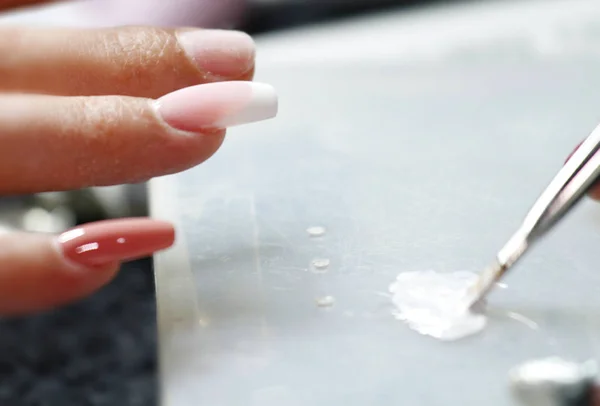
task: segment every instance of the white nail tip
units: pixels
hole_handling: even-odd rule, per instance
[[[242,109],[231,115],[221,118],[215,125],[222,128],[226,128],[266,120],[270,119],[276,116],[278,111],[278,98],[275,89],[270,85],[262,83],[248,82],[248,85],[251,89],[251,95],[249,100]]]

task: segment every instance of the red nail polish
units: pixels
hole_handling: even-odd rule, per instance
[[[579,148],[583,142],[582,140],[573,150],[568,156],[566,160],[565,159],[565,164],[572,156]]]
[[[74,262],[86,266],[94,266],[136,259],[149,255],[156,251],[167,248],[173,244],[175,236],[174,227],[166,222],[143,218],[129,218],[103,221],[87,224],[70,230],[58,236],[57,240],[65,257]]]

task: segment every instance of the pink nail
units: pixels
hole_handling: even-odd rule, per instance
[[[235,79],[250,71],[254,64],[255,48],[254,42],[250,36],[242,32],[227,30],[205,30],[180,31],[177,35],[180,44],[185,51],[198,67],[213,79],[221,79],[226,78]]]
[[[232,81],[199,85],[181,89],[166,95],[157,100],[155,105],[159,114],[167,124],[179,130],[190,132],[199,132],[208,128],[225,128],[264,120],[272,118],[277,114],[278,106],[277,94],[271,85],[242,81]]]
[[[129,218],[103,221],[87,224],[67,231],[57,237],[57,241],[65,258],[84,266],[94,266],[117,262],[132,260],[150,255],[154,252],[171,246],[174,242],[175,234],[173,226],[166,222],[143,218]]]

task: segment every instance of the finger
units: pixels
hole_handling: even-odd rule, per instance
[[[588,194],[592,199],[600,201],[600,180],[593,186],[592,186]],[[569,160],[574,153],[576,152],[583,142],[582,140],[569,155],[565,161],[565,162]]]
[[[89,224],[68,231],[58,236],[22,233],[12,233],[0,235],[0,315],[17,315],[52,308],[89,295],[110,281],[118,270],[119,262],[140,258],[172,245],[174,241],[174,229],[169,223],[143,218],[112,220]]]
[[[595,200],[600,201],[600,182],[596,182],[596,184],[590,189],[589,194],[590,197]]]
[[[35,29],[9,28],[0,28],[0,91],[27,92],[61,95],[127,95],[143,97],[158,97],[175,90],[192,85],[225,80],[251,80],[254,68],[254,44],[251,38],[244,33],[224,30],[183,30],[177,31],[152,27],[131,27],[94,30],[59,29],[53,28]]]
[[[596,385],[592,388],[592,389],[590,398],[591,396],[590,406],[600,406],[600,386]]]
[[[277,113],[277,98],[272,86],[250,82],[222,82],[191,87],[170,94],[156,101],[118,96],[95,97],[11,96],[0,97],[0,194],[30,193],[37,191],[64,190],[90,186],[100,186],[145,181],[152,177],[177,172],[201,163],[213,154],[222,143],[226,127],[272,118]]]

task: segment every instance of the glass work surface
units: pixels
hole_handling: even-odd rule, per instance
[[[519,264],[490,299],[490,323],[482,333],[458,342],[441,342],[418,334],[393,317],[388,288],[400,271],[476,271],[487,265],[573,148],[600,120],[600,59],[582,55],[564,59],[525,57],[506,62],[459,59],[445,64],[402,66],[337,65],[260,68],[259,80],[273,84],[279,90],[281,105],[278,119],[232,130],[222,148],[209,162],[182,174],[154,180],[151,185],[152,215],[177,223],[178,246],[156,257],[163,401],[164,406],[203,405],[243,406],[514,405],[507,389],[507,371],[521,361],[555,355],[582,360],[598,356],[600,337],[600,206],[587,201]]]

